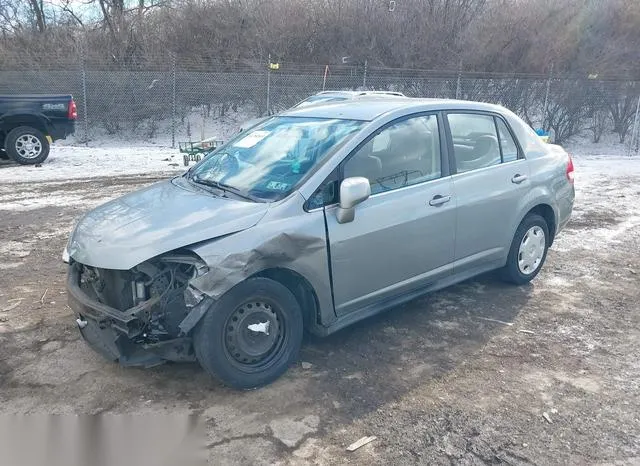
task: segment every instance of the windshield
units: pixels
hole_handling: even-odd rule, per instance
[[[275,117],[239,135],[228,143],[206,157],[187,174],[193,182],[214,187],[234,193],[245,198],[265,200],[278,200],[283,198],[295,189],[304,176],[321,163],[327,156],[353,136],[362,125],[362,121],[334,119],[290,117]]]

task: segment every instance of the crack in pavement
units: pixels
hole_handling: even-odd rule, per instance
[[[266,432],[268,433],[257,433],[240,435],[240,436],[229,437],[218,441],[212,442],[206,445],[206,449],[211,449],[221,445],[224,445],[237,440],[251,439],[260,438],[273,442],[277,440],[272,433]]]

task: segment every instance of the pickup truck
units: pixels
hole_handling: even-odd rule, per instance
[[[63,139],[74,133],[77,116],[77,107],[72,95],[0,95],[0,158],[11,159],[20,164],[37,164],[42,162],[48,157],[51,143],[56,140]]]

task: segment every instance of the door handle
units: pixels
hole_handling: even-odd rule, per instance
[[[444,204],[450,201],[451,200],[451,196],[450,195],[444,196],[440,195],[436,195],[429,201],[429,205],[434,206],[439,206]]]
[[[528,177],[526,175],[516,174],[511,178],[512,183],[519,184],[526,180],[527,180]]]

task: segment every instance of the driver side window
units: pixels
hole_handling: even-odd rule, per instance
[[[339,201],[338,196],[339,189],[338,178],[338,169],[335,169],[317,189],[307,202],[307,210],[315,209],[337,203]]]
[[[344,178],[359,176],[367,178],[371,186],[371,193],[375,194],[435,179],[441,176],[440,144],[437,117],[433,115],[422,115],[400,121],[385,128],[376,134],[350,157],[344,165],[343,172]]]

